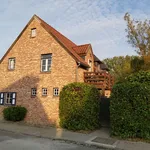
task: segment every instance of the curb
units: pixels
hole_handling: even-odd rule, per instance
[[[20,134],[24,135],[31,136],[39,138],[43,138],[48,139],[55,141],[55,140],[58,141],[63,141],[63,142],[75,144],[80,145],[87,147],[98,148],[96,149],[102,148],[108,150],[115,150],[113,149],[118,150],[122,150],[115,147],[112,146],[112,147],[106,144],[100,144],[96,143],[95,145],[95,142],[89,142],[92,140],[89,140],[85,142],[76,141],[68,139],[64,139],[63,137],[63,139],[61,138],[49,137],[40,135],[25,133],[21,132],[17,132],[4,129],[0,129],[0,131],[4,131],[14,133]]]

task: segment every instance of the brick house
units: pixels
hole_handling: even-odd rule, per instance
[[[107,68],[93,53],[91,44],[77,45],[71,41],[59,32],[45,22],[40,18],[38,16],[34,15],[11,46],[6,53],[2,58],[0,64],[0,77],[1,81],[0,88],[0,117],[2,120],[2,110],[6,107],[12,105],[21,105],[27,108],[28,112],[25,121],[31,124],[46,125],[53,124],[57,125],[59,121],[59,93],[63,86],[69,83],[74,82],[83,82],[92,83],[90,79],[93,73],[103,74],[107,74]]]

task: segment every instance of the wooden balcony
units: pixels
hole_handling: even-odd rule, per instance
[[[114,83],[114,79],[113,78],[109,73],[105,71],[100,71],[102,72],[84,72],[84,82],[86,83],[95,85],[98,89],[107,90],[111,90]]]

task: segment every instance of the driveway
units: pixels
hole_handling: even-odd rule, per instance
[[[10,132],[2,131],[0,131],[0,150],[33,150],[98,150],[95,148],[91,148],[83,146],[70,143],[66,143],[61,141],[54,141],[49,139],[43,138],[39,138],[31,136],[23,135]]]

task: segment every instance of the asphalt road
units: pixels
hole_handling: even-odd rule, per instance
[[[92,148],[83,146],[70,143],[66,143],[62,141],[54,141],[49,139],[41,138],[30,136],[23,135],[9,132],[4,131],[0,131],[0,150],[97,150],[96,148]]]

